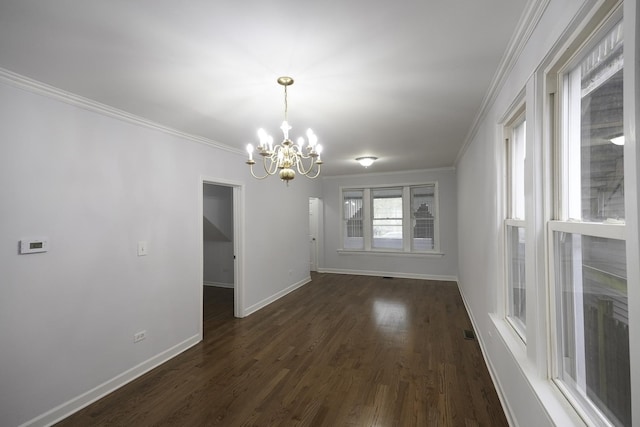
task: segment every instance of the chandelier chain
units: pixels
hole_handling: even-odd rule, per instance
[[[284,85],[284,117],[285,121],[288,121],[288,108],[287,85]]]

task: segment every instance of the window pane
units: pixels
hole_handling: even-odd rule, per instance
[[[622,23],[620,23],[567,75],[568,93],[567,97],[569,118],[567,159],[569,176],[568,191],[568,210],[569,218],[600,222],[609,218],[624,218],[624,185],[623,154],[624,150],[623,121],[623,52]]]
[[[399,249],[403,249],[402,218],[402,189],[378,189],[372,190],[372,209],[373,213],[372,218],[372,247],[376,248]]]
[[[573,396],[588,409],[590,401],[616,425],[631,426],[629,336],[625,241],[557,232],[554,236],[556,256],[556,308],[559,329],[558,346],[559,379],[566,384]]]
[[[349,190],[343,192],[343,249],[364,249],[363,226],[363,190]]]
[[[525,276],[525,227],[507,226],[507,250],[509,255],[508,274],[508,301],[507,314],[523,339],[525,338],[526,322],[526,299]]]
[[[418,251],[434,250],[435,246],[434,238],[435,188],[434,184],[429,186],[415,187],[411,187],[411,205],[413,222],[412,233],[412,249]]]
[[[525,171],[526,135],[526,122],[522,120],[513,130],[509,148],[510,154],[511,199],[511,218],[525,219]]]

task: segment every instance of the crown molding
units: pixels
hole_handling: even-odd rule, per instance
[[[0,68],[0,82],[21,89],[40,95],[48,97],[89,111],[137,125],[155,130],[184,139],[202,144],[236,154],[244,154],[244,151],[201,136],[190,134],[161,124],[110,106],[91,99],[80,96],[75,94],[38,81],[3,68]]]
[[[507,78],[520,56],[551,0],[530,0],[520,18],[510,42],[501,61],[482,102],[480,109],[473,122],[455,159],[454,164],[457,166],[462,157],[476,135],[482,121],[485,117],[490,107],[494,102],[497,97]]]
[[[448,167],[443,167],[427,169],[411,170],[394,171],[384,172],[373,172],[354,174],[333,175],[327,176],[322,176],[321,179],[326,180],[336,179],[353,178],[364,177],[387,176],[393,176],[410,174],[417,173],[444,172],[453,171],[454,173],[457,169],[453,166],[446,166]]]

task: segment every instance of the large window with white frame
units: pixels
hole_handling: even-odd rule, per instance
[[[506,317],[523,341],[526,341],[526,320],[525,237],[526,233],[525,220],[525,181],[526,125],[524,105],[514,113],[514,117],[507,123],[504,130],[506,147],[505,146],[507,174],[507,198],[506,217],[504,223],[506,260],[505,260],[507,284],[506,289]]]
[[[556,169],[554,219],[549,222],[549,259],[552,307],[553,379],[583,417],[599,424],[631,426],[631,395],[625,227],[623,103],[623,23],[619,16],[616,20],[606,23],[574,58],[563,67],[558,75],[558,136],[555,151]]]
[[[436,253],[439,249],[439,234],[437,216],[437,183],[425,183],[425,184],[388,187],[350,188],[342,188],[342,217],[343,221],[342,234],[343,250],[395,252],[402,253]]]
[[[402,188],[377,188],[371,190],[372,206],[371,210],[372,214],[372,247],[376,249],[385,249],[402,250],[403,246],[403,193]]]

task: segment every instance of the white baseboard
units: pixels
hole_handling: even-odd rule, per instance
[[[485,345],[481,331],[478,326],[472,311],[471,311],[464,294],[459,284],[457,285],[466,311],[470,320],[481,351],[482,357],[486,365],[492,381],[496,390],[500,402],[508,422],[508,426],[517,426],[512,410],[507,399],[502,385],[497,375],[493,364],[489,358]]]
[[[248,307],[244,310],[243,317],[248,316],[273,302],[281,298],[289,293],[310,282],[311,280],[310,275],[302,280],[269,297],[262,300],[252,306]]]
[[[425,274],[394,272],[372,271],[341,269],[324,269],[318,269],[319,273],[345,274],[354,275],[377,276],[400,278],[414,279],[457,282],[457,276],[449,276]]]
[[[234,288],[234,284],[227,283],[217,282],[204,281],[203,284],[205,286],[220,287],[225,288],[229,288],[233,289]]]
[[[92,389],[68,401],[21,425],[20,427],[31,427],[50,426],[56,423],[91,404],[112,392],[120,388],[158,366],[197,344],[202,340],[202,336],[198,334],[158,354]]]

